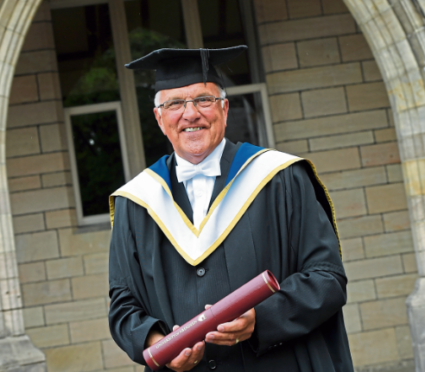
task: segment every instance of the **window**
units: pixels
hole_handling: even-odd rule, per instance
[[[261,80],[250,0],[169,0],[165,3],[155,0],[51,0],[52,18],[68,137],[79,225],[108,222],[108,196],[117,188],[159,159],[163,154],[172,152],[172,147],[158,127],[153,114],[154,78],[153,72],[125,70],[124,64],[160,48],[218,48],[247,43],[249,51],[220,68],[230,105],[226,135],[231,141],[248,141],[258,145],[274,147],[274,143],[266,85]]]

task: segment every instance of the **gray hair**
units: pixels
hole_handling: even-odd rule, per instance
[[[154,104],[156,108],[157,107],[160,105],[160,95],[161,91],[158,91],[155,96],[154,100]],[[219,97],[223,99],[226,98],[226,93],[224,89],[223,89],[218,85],[216,85],[219,91]],[[221,103],[222,103],[222,107],[224,107],[224,102],[222,99]]]

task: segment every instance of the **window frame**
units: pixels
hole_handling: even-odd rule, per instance
[[[102,214],[90,216],[83,216],[83,210],[78,172],[74,142],[73,138],[71,117],[77,115],[98,113],[115,111],[117,119],[118,129],[124,174],[125,181],[127,182],[131,179],[126,140],[125,135],[125,131],[121,105],[121,101],[113,101],[115,102],[110,102],[64,108],[64,112],[65,124],[67,135],[69,154],[70,156],[71,170],[78,224],[80,226],[84,226],[104,223],[110,220],[109,214]]]

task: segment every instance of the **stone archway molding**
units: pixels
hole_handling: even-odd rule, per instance
[[[46,370],[45,357],[41,351],[34,347],[29,338],[25,333],[23,318],[21,297],[15,249],[15,244],[9,195],[6,168],[6,151],[5,147],[7,114],[10,91],[16,64],[27,32],[41,0],[0,0],[0,371],[22,371],[41,372]]]
[[[416,372],[425,372],[425,88],[424,84],[425,48],[425,33],[424,22],[425,0],[344,0],[367,40],[379,67],[387,89],[393,113],[400,153],[414,245],[419,275],[414,290],[406,301],[415,357]]]

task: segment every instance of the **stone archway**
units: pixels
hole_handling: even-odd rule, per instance
[[[41,0],[5,0],[0,3],[0,131],[0,288],[1,292],[0,303],[0,371],[17,370],[45,371],[45,358],[42,352],[34,347],[25,332],[23,321],[22,306],[15,250],[15,246],[6,169],[6,157],[5,150],[7,113],[10,90],[15,68],[25,36]]]
[[[419,276],[416,283],[415,289],[406,301],[415,356],[416,372],[425,371],[425,291],[425,129],[425,89],[424,85],[425,43],[424,17],[425,3],[420,0],[344,0],[368,41],[384,80],[390,100],[395,122],[403,173]]]

